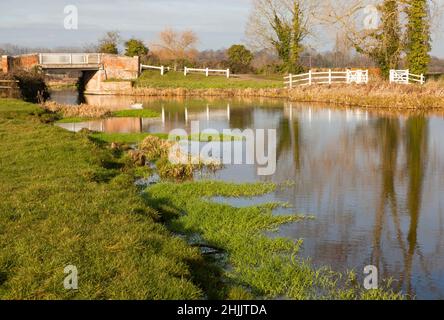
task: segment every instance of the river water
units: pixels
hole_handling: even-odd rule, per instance
[[[231,128],[277,129],[277,170],[273,176],[259,176],[254,165],[227,166],[215,174],[214,179],[237,182],[273,181],[279,183],[291,181],[286,187],[266,196],[253,199],[216,199],[239,206],[271,201],[287,202],[293,207],[279,212],[313,215],[315,219],[283,226],[277,235],[304,240],[302,255],[310,259],[317,266],[331,266],[334,270],[343,271],[353,269],[359,273],[368,265],[378,266],[380,277],[393,277],[394,287],[419,299],[444,299],[444,117],[440,115],[385,114],[361,110],[336,109],[330,106],[299,103],[291,104],[283,100],[243,99],[149,99],[126,97],[107,97],[87,96],[85,102],[117,109],[127,109],[132,103],[143,103],[144,107],[164,113],[161,119],[113,119],[60,125],[75,132],[83,128],[108,132],[137,132],[166,133],[175,128],[189,129],[191,121],[200,121],[201,129],[212,128],[219,130]],[[62,102],[76,103],[80,100],[74,92],[63,91],[53,94],[53,99]]]

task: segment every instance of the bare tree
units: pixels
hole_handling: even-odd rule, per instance
[[[152,45],[154,52],[158,55],[161,60],[167,60],[174,61],[174,65],[176,69],[179,61],[190,60],[194,59],[197,55],[197,51],[195,47],[198,42],[198,38],[196,34],[191,30],[187,30],[180,32],[174,30],[170,28],[167,28],[159,34],[159,42]]]

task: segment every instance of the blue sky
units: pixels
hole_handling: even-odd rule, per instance
[[[243,42],[245,27],[251,8],[251,0],[93,0],[0,0],[0,43],[11,43],[26,46],[37,47],[82,46],[89,43],[94,43],[106,30],[119,30],[124,37],[135,36],[144,40],[148,43],[153,42],[159,32],[167,26],[179,29],[192,29],[200,36],[199,49],[217,49],[229,46],[234,43]],[[66,30],[62,27],[65,16],[63,11],[64,7],[70,4],[77,5],[79,12],[79,30]],[[434,41],[433,54],[444,58],[444,46],[442,38]],[[322,42],[327,44],[317,49],[324,50],[329,49],[332,39],[326,39]]]

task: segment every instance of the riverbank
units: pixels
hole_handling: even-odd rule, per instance
[[[140,195],[139,190],[133,185],[134,175],[131,168],[125,166],[121,155],[93,143],[86,134],[73,134],[55,126],[41,123],[46,121],[45,112],[37,106],[16,100],[0,100],[0,182],[0,298],[6,299],[198,299],[203,297],[204,293],[195,283],[197,277],[191,266],[205,265],[199,251],[173,235],[159,222],[160,216]],[[79,290],[70,291],[63,288],[64,268],[69,265],[76,265],[79,275]]]
[[[291,89],[285,89],[278,86],[272,87],[246,87],[240,86],[212,87],[208,87],[204,84],[199,85],[194,81],[190,81],[190,86],[181,86],[183,81],[176,86],[174,81],[167,87],[165,80],[161,86],[155,83],[143,82],[129,90],[117,91],[113,94],[140,97],[212,97],[279,98],[286,99],[291,102],[301,102],[324,103],[345,107],[354,107],[374,109],[401,110],[431,110],[444,109],[444,81],[431,81],[424,85],[395,85],[384,82],[380,83],[371,83],[367,85],[324,85],[302,86]]]

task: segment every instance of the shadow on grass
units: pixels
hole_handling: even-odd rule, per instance
[[[186,259],[186,263],[190,266],[192,282],[204,291],[207,299],[212,300],[229,299],[231,290],[236,287],[241,288],[241,294],[235,297],[249,299],[253,297],[244,294],[249,290],[247,284],[233,284],[231,280],[227,278],[225,270],[227,267],[226,259],[220,256],[226,256],[224,249],[220,248],[213,244],[200,242],[198,243],[190,243],[190,238],[194,236],[200,237],[196,230],[186,228],[183,224],[179,223],[176,219],[182,215],[187,214],[183,210],[174,206],[170,200],[166,198],[153,198],[147,193],[143,193],[143,197],[147,204],[160,213],[160,221],[164,223],[169,230],[182,238],[185,238],[191,246],[201,249],[206,248],[214,250],[207,255],[201,252],[201,259]],[[174,228],[172,228],[172,221],[174,221]]]

